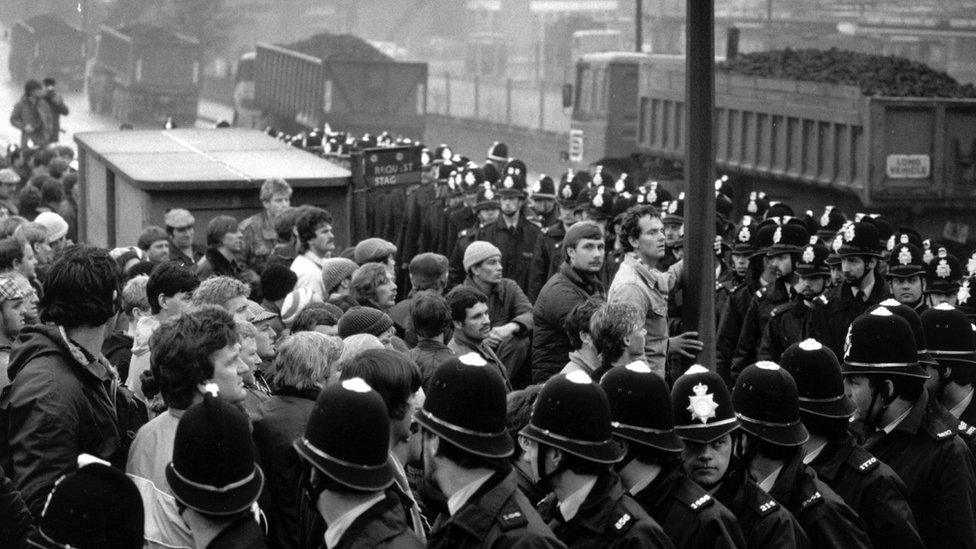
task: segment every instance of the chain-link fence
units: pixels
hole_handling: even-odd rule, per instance
[[[449,74],[429,75],[427,108],[429,113],[462,118],[469,118],[530,129],[560,132],[568,131],[570,124],[569,110],[562,107],[561,90],[559,84],[551,84],[479,77],[461,77]]]

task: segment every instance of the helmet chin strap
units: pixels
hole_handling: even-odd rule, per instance
[[[551,492],[554,490],[553,479],[565,469],[563,465],[564,460],[560,460],[560,463],[549,473],[545,475],[544,460],[545,446],[538,444],[538,451],[536,457],[536,468],[539,478],[536,483],[539,488],[547,492]]]

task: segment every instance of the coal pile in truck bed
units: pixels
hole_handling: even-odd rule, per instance
[[[394,60],[381,52],[364,40],[356,36],[349,34],[320,33],[303,40],[284,45],[285,48],[328,61],[394,62]]]
[[[935,70],[921,63],[894,56],[873,55],[837,49],[822,50],[808,49],[784,49],[770,51],[741,54],[734,59],[716,65],[717,71],[749,76],[783,79],[791,79],[853,86],[859,88],[865,96],[907,97],[976,98],[976,88],[971,84],[961,84],[944,72]]]

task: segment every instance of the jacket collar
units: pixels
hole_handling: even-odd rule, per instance
[[[294,387],[284,386],[278,389],[274,394],[274,396],[292,396],[311,400],[315,401],[321,389],[317,387],[302,389],[298,389]]]
[[[817,474],[830,484],[833,480],[837,479],[842,466],[846,463],[849,457],[855,448],[854,437],[848,434],[842,441],[829,441],[820,454],[811,464],[816,463]]]
[[[648,486],[633,496],[641,503],[644,509],[649,511],[658,507],[666,500],[668,499],[673,490],[675,485],[683,476],[680,465],[676,464],[667,467],[660,472]]]
[[[216,272],[238,272],[240,268],[235,260],[228,260],[217,248],[211,247],[206,250],[205,255],[206,258]]]
[[[503,507],[517,489],[517,481],[514,471],[499,471],[492,475],[454,516],[449,520],[454,524],[473,535],[478,539],[484,539],[493,526],[496,517],[500,515]]]
[[[408,529],[399,498],[388,490],[384,493],[384,498],[369,508],[352,522],[342,537],[336,549],[348,547],[375,547],[381,545],[383,541],[396,537]],[[398,520],[385,516],[389,514],[395,514]]]
[[[602,294],[605,290],[596,273],[583,273],[575,269],[567,262],[564,262],[560,265],[559,272],[577,286],[581,288],[589,294],[592,295],[598,292]]]
[[[577,513],[571,522],[596,534],[600,534],[605,531],[617,503],[624,495],[623,489],[615,472],[600,476],[587,497],[580,507]]]
[[[769,494],[775,499],[785,505],[788,505],[793,499],[794,490],[798,483],[799,477],[805,474],[809,474],[807,466],[802,461],[802,451],[797,451],[794,457],[783,465]]]

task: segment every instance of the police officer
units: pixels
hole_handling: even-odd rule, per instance
[[[514,451],[513,442],[506,429],[506,393],[504,381],[478,354],[469,353],[445,362],[436,369],[429,383],[425,402],[414,418],[422,428],[424,475],[439,487],[447,499],[448,513],[440,515],[432,527],[428,542],[430,548],[497,547],[563,547],[518,488],[516,477],[507,459]]]
[[[819,479],[829,485],[864,521],[867,533],[875,547],[924,547],[919,536],[913,515],[907,501],[907,488],[893,470],[858,445],[846,428],[856,409],[852,401],[846,396],[839,363],[832,351],[812,338],[790,345],[782,355],[779,365],[793,376],[797,386],[801,420],[811,436],[803,447],[803,462],[815,470]]]
[[[315,544],[328,549],[355,547],[424,547],[409,525],[400,500],[391,488],[395,479],[389,453],[389,417],[383,399],[362,378],[352,378],[325,387],[319,395],[310,416],[303,436],[293,443],[300,458],[312,467],[303,489],[327,525],[323,542]]]
[[[625,492],[611,466],[624,458],[623,451],[612,439],[610,406],[604,391],[580,370],[554,376],[545,383],[534,406],[529,424],[520,431],[520,442],[528,460],[536,462],[537,483],[553,489],[554,494],[539,505],[540,513],[549,523],[557,537],[569,547],[669,547],[673,546],[659,525]]]
[[[758,291],[747,309],[739,335],[731,365],[731,379],[735,380],[740,372],[747,366],[755,362],[757,353],[766,324],[775,308],[790,301],[791,297],[794,292],[793,285],[795,280],[794,267],[799,259],[800,252],[810,239],[805,227],[802,223],[791,219],[783,224],[767,221],[765,227],[760,229],[761,234],[771,232],[771,242],[765,250],[765,260],[775,274],[775,281]]]
[[[954,419],[961,422],[960,426],[967,431],[971,426],[976,433],[976,404],[973,404],[974,385],[976,381],[976,335],[969,320],[964,313],[948,304],[943,303],[924,312],[920,319],[929,354],[934,358],[937,364],[936,375],[940,381],[938,389],[933,395]]]
[[[814,300],[821,299],[826,288],[830,273],[825,261],[829,254],[827,248],[817,242],[814,236],[810,243],[806,245],[801,253],[795,256],[797,261],[794,265],[795,282],[793,287],[794,295],[791,300],[774,308],[764,330],[757,354],[759,360],[778,361],[783,352],[786,348],[807,338],[811,331],[811,314]]]
[[[922,540],[927,547],[976,547],[976,482],[973,471],[973,457],[950,424],[928,406],[929,397],[924,387],[925,371],[919,366],[916,346],[909,323],[884,307],[879,307],[856,319],[851,325],[846,340],[843,367],[846,391],[858,408],[856,417],[868,435],[864,444],[865,449],[890,466],[904,482],[908,490],[908,497]]]
[[[675,381],[671,393],[671,401],[675,422],[675,434],[686,444],[681,456],[687,475],[729,509],[737,518],[749,548],[808,547],[809,541],[793,515],[750,479],[734,451],[739,423],[733,411],[729,390],[721,377],[699,365],[694,365]]]
[[[610,402],[614,437],[626,448],[626,456],[617,467],[624,487],[661,526],[677,548],[746,547],[745,540],[734,515],[685,474],[678,457],[685,444],[674,434],[673,415],[669,390],[665,382],[641,360],[624,366],[613,367],[599,381]]]
[[[716,345],[716,370],[731,387],[731,363],[746,312],[753,296],[764,284],[762,275],[763,269],[762,262],[765,255],[757,253],[756,245],[760,230],[747,215],[743,220],[743,224],[735,231],[730,256],[732,264],[733,282],[725,305],[719,317]],[[771,245],[772,232],[768,231],[766,235]],[[776,279],[773,272],[770,280]]]
[[[799,521],[814,548],[855,547],[872,547],[863,523],[856,513],[803,462],[802,445],[809,440],[808,432],[800,420],[797,388],[792,376],[774,362],[762,361],[746,368],[738,378],[732,393],[733,408],[745,434],[743,438],[743,464],[760,486],[788,509]]]
[[[909,241],[908,235],[902,234],[900,242],[896,244],[889,255],[888,261],[887,280],[893,298],[899,302],[913,308],[920,316],[928,307],[924,298],[926,280],[925,265],[922,259],[922,253],[920,249]]]
[[[685,201],[684,193],[680,192],[678,197],[666,203],[662,208],[666,252],[665,257],[658,266],[659,270],[665,271],[672,265],[682,258],[683,253],[684,221],[683,212]]]
[[[460,183],[462,195],[462,206],[449,215],[449,226],[450,230],[447,245],[448,249],[453,250],[462,231],[476,227],[479,223],[477,204],[478,194],[484,187],[485,180],[483,170],[470,162],[460,170],[458,179]]]
[[[558,212],[555,207],[555,184],[552,178],[544,174],[540,174],[539,178],[532,184],[530,197],[528,219],[540,227],[548,227],[557,221],[558,217]]]
[[[577,221],[574,211],[577,207],[580,196],[585,189],[585,183],[581,177],[568,171],[561,180],[555,194],[555,200],[557,207],[558,219],[553,223],[542,228],[540,237],[537,241],[533,256],[530,277],[528,297],[534,301],[547,280],[558,271],[565,258],[562,248],[562,243],[568,228]]]
[[[962,265],[956,257],[948,253],[945,247],[938,247],[935,253],[936,257],[926,266],[926,286],[925,291],[927,304],[932,308],[944,302],[956,307],[958,301],[958,292],[961,286],[963,276]]]
[[[492,243],[502,251],[503,272],[508,273],[524,292],[528,291],[532,257],[536,243],[541,235],[541,230],[534,224],[528,221],[522,211],[526,196],[526,172],[524,163],[512,159],[505,168],[498,191],[501,215],[497,221],[478,230],[476,240],[484,240]]]

